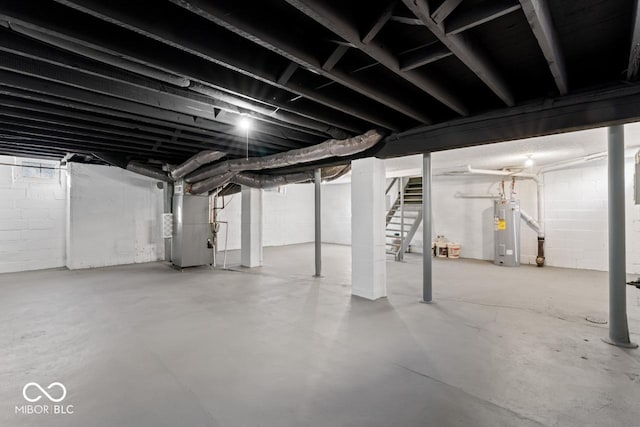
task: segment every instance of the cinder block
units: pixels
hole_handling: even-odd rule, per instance
[[[7,244],[11,245],[13,243],[11,242],[19,241],[21,237],[21,233],[20,231],[12,230],[0,230],[0,244],[3,245]]]
[[[0,221],[0,230],[22,230],[27,228],[28,224],[26,220],[20,219],[14,219],[12,220],[4,220]]]

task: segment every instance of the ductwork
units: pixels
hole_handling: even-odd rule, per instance
[[[254,188],[271,188],[291,184],[312,182],[314,177],[314,171],[277,175],[269,175],[250,173],[240,173],[231,179],[231,182],[236,184]],[[321,179],[326,182],[334,180],[349,172],[351,167],[350,164],[331,167],[321,168]]]
[[[127,164],[126,169],[132,172],[136,173],[155,179],[167,182],[172,182],[172,179],[165,173],[159,170],[142,164],[137,162],[132,161]]]
[[[203,180],[232,172],[236,174],[241,172],[280,168],[303,163],[307,163],[334,157],[344,157],[364,151],[376,145],[384,136],[379,130],[370,130],[364,134],[344,140],[337,140],[333,139],[313,146],[293,150],[268,156],[226,161],[202,168],[186,176],[185,181],[189,183],[198,183]]]
[[[229,183],[260,189],[271,188],[291,184],[312,182],[314,177],[314,170],[306,172],[274,175],[269,175],[246,172],[241,173],[229,172],[220,176],[214,177],[195,183],[188,187],[188,191],[193,194],[200,194],[206,192],[212,191]],[[350,171],[351,165],[343,165],[321,168],[321,174],[322,180],[326,182],[332,181],[341,177]]]
[[[231,181],[231,179],[238,173],[234,172],[226,172],[226,173],[212,177],[207,178],[187,186],[186,188],[187,192],[194,194],[200,194],[214,190],[214,189],[222,186]]]
[[[212,150],[206,150],[196,154],[180,165],[174,168],[170,171],[170,175],[173,180],[179,179],[194,171],[202,166],[220,159],[226,155],[226,153]]]

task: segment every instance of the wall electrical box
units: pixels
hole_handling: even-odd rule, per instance
[[[494,264],[505,266],[520,266],[520,205],[518,200],[511,199],[509,200],[495,200],[494,205],[494,241],[495,247],[494,260]]]

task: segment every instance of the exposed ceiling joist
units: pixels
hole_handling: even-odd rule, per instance
[[[12,143],[5,143],[5,141],[0,134],[0,152],[4,154],[17,157],[34,158],[43,159],[60,160],[67,154],[65,150],[53,150],[41,149],[34,147],[30,144],[24,145],[19,145]]]
[[[405,71],[417,68],[424,65],[434,62],[452,55],[452,52],[445,46],[439,43],[435,43],[403,54],[399,56],[400,64],[400,68]]]
[[[70,100],[72,108],[76,102],[89,105],[83,110],[91,110],[90,106],[96,106],[101,109],[121,110],[164,123],[171,123],[174,127],[183,126],[190,128],[201,128],[217,132],[231,134],[237,133],[231,126],[200,118],[196,118],[180,113],[169,111],[95,93],[89,94],[81,89],[45,81],[32,77],[13,73],[8,71],[0,70],[0,94],[15,95],[14,89],[23,90],[33,95],[26,95],[35,100],[47,100],[49,96],[61,99],[60,104],[67,105],[63,100]],[[270,148],[279,149],[290,146],[291,142],[269,135],[260,135],[260,141],[254,140],[254,143]]]
[[[493,0],[495,1],[486,2],[463,13],[461,11],[449,16],[444,25],[446,35],[457,34],[488,22],[518,10],[522,7],[517,0]]]
[[[429,11],[429,7],[425,0],[403,0],[404,3],[439,40],[459,59],[473,72],[508,106],[513,106],[515,103],[514,97],[504,80],[486,56],[480,49],[471,46],[470,41],[465,38],[464,34],[446,35],[444,31],[444,26],[438,24],[432,20]]]
[[[383,158],[402,156],[464,147],[547,135],[556,133],[569,132],[636,121],[640,121],[640,85],[626,85],[578,95],[566,95],[553,100],[546,100],[492,112],[470,118],[462,118],[436,125],[418,128],[388,137],[375,156]]]
[[[200,0],[170,0],[179,6],[183,7],[236,34],[249,40],[298,64],[302,67],[314,72],[396,111],[421,122],[425,122],[425,116],[418,109],[380,89],[369,84],[365,84],[347,73],[334,69],[330,71],[324,70],[320,61],[308,52],[302,51],[288,41],[278,38],[268,31],[269,24],[257,22],[248,23],[238,16],[228,13],[214,2],[208,2]],[[368,120],[391,129],[396,126],[381,125],[382,121],[388,123],[388,120],[371,117],[371,112],[359,113],[359,117],[370,117]],[[299,95],[306,96],[303,92]]]
[[[568,92],[567,75],[563,57],[560,49],[555,30],[549,10],[545,0],[519,0],[524,13],[543,53],[560,94],[563,95]]]
[[[443,0],[441,4],[432,12],[431,17],[437,24],[441,24],[455,9],[463,0]]]
[[[375,43],[364,44],[360,39],[357,29],[343,18],[333,11],[324,3],[318,0],[287,0],[287,2],[305,14],[352,44],[378,62],[404,79],[461,115],[467,115],[468,111],[464,104],[455,94],[421,73],[413,71],[401,71],[398,59],[390,51]],[[422,117],[421,122],[428,123],[432,120],[427,117]]]
[[[344,119],[337,119],[338,116],[347,115],[390,129],[397,129],[395,125],[381,115],[374,114],[368,106],[355,104],[345,109],[345,104],[298,84],[279,85],[276,81],[278,76],[248,64],[242,70],[233,65],[207,59],[203,53],[195,56],[189,52],[189,48],[172,44],[163,46],[157,41],[99,21],[94,21],[89,25],[82,25],[81,20],[72,18],[56,9],[62,7],[51,4],[37,8],[30,8],[24,2],[9,0],[0,4],[0,21],[4,20],[10,22],[10,27],[21,31],[25,29],[68,40],[86,47],[133,61],[168,72],[176,74],[247,97],[252,97],[298,114],[340,127],[349,128],[354,125],[343,124]],[[322,107],[315,108],[301,105],[288,105],[285,100],[289,100],[292,96],[283,94],[283,90],[302,96],[325,107],[330,107],[332,111],[321,111]],[[61,16],[56,21],[50,21],[47,16]],[[256,89],[251,94],[245,93],[248,87]]]
[[[178,138],[182,130],[178,129],[171,136],[157,135],[124,129],[120,126],[115,127],[107,124],[101,119],[94,118],[93,122],[86,120],[78,120],[62,113],[62,116],[42,114],[33,111],[8,108],[0,98],[0,104],[5,107],[0,112],[0,117],[18,119],[18,124],[21,120],[55,126],[61,129],[68,128],[78,132],[88,131],[92,134],[99,135],[118,141],[123,137],[130,138],[126,142],[130,142],[151,147],[156,151],[161,147],[168,148],[182,149],[186,148],[202,150],[216,148],[230,155],[244,155],[245,149],[238,146],[228,146],[215,139],[210,139],[207,143],[195,141],[185,138]]]
[[[637,0],[634,3],[632,30],[630,54],[629,55],[629,62],[627,70],[627,80],[633,80],[637,79],[640,66],[640,2]]]
[[[62,132],[42,126],[16,126],[2,123],[2,134],[21,136],[30,138],[32,143],[40,142],[42,148],[47,146],[62,148],[72,151],[77,150],[103,150],[116,151],[133,155],[139,154],[141,149],[128,145],[119,144],[111,141],[98,138],[72,134]],[[177,153],[183,155],[196,152],[196,150],[184,150],[180,151],[172,150],[167,150],[170,152],[157,153],[156,156],[160,157],[169,158]]]
[[[183,122],[192,122],[194,116],[212,122],[217,121],[226,126],[220,128],[231,132],[236,122],[231,118],[222,119],[213,115],[212,106],[209,104],[154,91],[132,85],[85,74],[68,69],[61,68],[27,58],[6,54],[3,58],[0,69],[28,76],[35,76],[57,84],[55,96],[62,93],[82,102],[123,105],[123,101],[130,101],[138,104],[138,110],[152,117],[156,115],[164,120],[170,118],[174,119],[178,118]],[[279,145],[290,148],[300,147],[298,141],[311,144],[319,139],[298,132],[285,130],[265,123],[257,123],[256,128],[256,133],[274,136],[282,139]]]
[[[216,147],[225,147],[230,154],[238,152],[243,155],[245,151],[245,136],[232,135],[186,126],[182,126],[175,129],[166,128],[166,123],[156,120],[90,105],[74,103],[69,101],[50,98],[40,95],[35,99],[27,93],[17,93],[13,90],[9,92],[12,96],[21,96],[25,99],[16,98],[0,97],[0,105],[6,107],[6,110],[15,109],[27,112],[31,115],[42,113],[52,116],[88,122],[96,122],[114,127],[119,131],[126,129],[133,131],[143,132],[156,140],[173,136],[176,130],[181,132],[180,144],[196,148],[209,149]]]
[[[388,22],[392,15],[398,0],[391,0],[388,4],[380,14],[376,17],[375,21],[371,24],[369,28],[362,37],[362,42],[366,44],[372,41],[384,26]]]
[[[83,86],[81,82],[90,81],[101,87],[104,93],[117,95],[121,92],[109,92],[112,88],[107,84],[99,84],[102,78],[121,83],[136,85],[134,89],[151,90],[160,98],[167,96],[177,99],[177,104],[184,103],[187,110],[182,112],[202,116],[198,113],[206,112],[203,117],[215,120],[222,119],[211,110],[211,106],[239,114],[251,112],[256,119],[262,122],[288,127],[295,131],[310,132],[322,138],[328,134],[333,137],[344,138],[349,134],[317,121],[286,112],[274,114],[275,110],[270,110],[265,106],[207,87],[196,93],[204,93],[205,97],[181,88],[172,88],[144,77],[135,76],[130,73],[54,50],[4,31],[0,31],[0,50],[11,53],[10,58],[15,55],[24,56],[31,64],[41,61],[57,66],[72,69],[63,75],[68,78],[62,83],[72,82],[91,91],[91,87]],[[152,105],[166,108],[161,101],[153,101]],[[199,103],[201,107],[194,107],[193,102]],[[203,87],[196,84],[193,88]],[[82,76],[76,79],[78,75]]]
[[[286,85],[295,72],[299,67],[297,63],[291,61],[277,79],[277,83],[280,85]]]
[[[343,57],[350,48],[347,46],[341,45],[337,45],[335,49],[327,59],[322,65],[322,68],[327,71],[331,71],[342,57]]]

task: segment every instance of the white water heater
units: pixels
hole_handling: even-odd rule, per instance
[[[495,200],[494,205],[494,241],[495,247],[494,260],[494,264],[505,266],[520,266],[520,207],[519,200],[512,199],[506,200]]]

